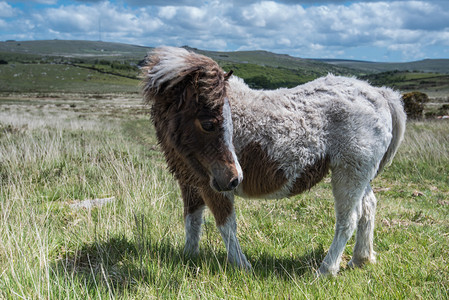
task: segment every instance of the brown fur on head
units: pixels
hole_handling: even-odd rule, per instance
[[[158,140],[162,147],[168,164],[171,171],[181,183],[197,185],[209,184],[217,190],[229,190],[229,181],[236,177],[236,163],[226,144],[224,129],[223,107],[226,101],[226,83],[224,71],[212,59],[178,48],[161,48],[155,50],[144,70],[143,92],[146,102],[152,104],[151,113],[153,122],[156,128]]]
[[[164,47],[155,49],[149,58],[147,64],[143,69],[143,90],[146,102],[150,103],[162,100],[159,96],[163,97],[170,102],[175,101],[180,107],[186,95],[186,91],[179,92],[188,85],[194,89],[189,92],[193,92],[197,97],[201,95],[206,102],[210,106],[222,105],[223,97],[225,93],[226,86],[225,81],[225,74],[215,61],[205,56],[194,53],[181,48]],[[167,99],[168,93],[175,93],[176,97]]]

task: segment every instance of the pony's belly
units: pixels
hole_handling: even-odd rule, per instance
[[[245,198],[249,198],[270,199],[278,199],[285,198],[291,196],[291,188],[292,184],[288,181],[287,183],[275,190],[276,189],[270,190],[258,191],[255,193],[248,193],[248,191],[244,192],[244,186],[242,185],[237,188],[234,192],[234,194],[240,197]]]
[[[325,157],[318,156],[313,163],[306,165],[301,165],[298,161],[297,164],[288,166],[297,172],[286,172],[282,168],[280,163],[270,158],[258,143],[249,143],[239,154],[239,161],[243,171],[243,180],[234,193],[240,197],[253,198],[278,199],[295,195],[309,189],[317,183],[328,173],[329,167],[329,160]]]
[[[247,145],[239,154],[239,160],[243,173],[243,180],[236,191],[238,195],[246,197],[259,198],[273,193],[279,190],[288,183],[288,179],[285,175],[283,170],[280,167],[279,163],[271,159],[258,143],[253,142]]]

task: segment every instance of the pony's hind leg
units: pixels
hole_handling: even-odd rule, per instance
[[[374,194],[372,190],[370,185],[368,185],[365,191],[362,201],[362,205],[361,216],[359,220],[357,225],[356,242],[353,253],[353,257],[348,264],[351,267],[360,267],[367,263],[375,263],[376,261],[375,253],[373,249],[373,237],[375,217],[376,206],[377,202]]]
[[[327,254],[319,268],[318,273],[320,275],[330,274],[335,275],[337,274],[340,268],[341,257],[348,240],[352,235],[360,218],[362,205],[361,204],[363,195],[368,182],[367,180],[359,180],[360,177],[355,174],[348,174],[347,170],[343,171],[337,170],[332,170],[332,179],[333,193],[335,200],[336,221],[334,238]]]
[[[191,186],[187,185],[181,185],[181,190],[184,203],[185,234],[185,244],[184,253],[188,255],[196,256],[199,252],[199,243],[201,231],[203,210],[204,210],[205,204],[201,196],[196,187]]]
[[[216,223],[226,247],[228,261],[233,265],[245,269],[250,269],[251,265],[243,253],[237,238],[237,228],[236,217],[234,207],[234,196],[232,192],[228,193],[218,193],[208,189],[202,191],[204,199],[208,207],[214,216]]]

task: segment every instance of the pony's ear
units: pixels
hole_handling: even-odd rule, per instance
[[[224,80],[226,81],[230,78],[233,73],[233,70],[231,70],[224,75]]]
[[[192,84],[187,84],[184,89],[183,93],[182,93],[178,103],[177,106],[178,111],[184,103],[192,103],[192,101],[198,102],[198,94],[194,85]]]

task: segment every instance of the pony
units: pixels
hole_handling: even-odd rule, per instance
[[[142,90],[144,101],[151,106],[151,118],[169,169],[179,183],[184,206],[185,234],[185,254],[198,255],[203,211],[207,206],[213,215],[227,251],[228,263],[249,270],[251,266],[242,250],[236,235],[237,228],[233,197],[277,199],[293,196],[308,190],[326,176],[330,170],[336,217],[335,234],[329,250],[317,271],[319,275],[329,274],[336,275],[340,267],[342,253],[348,240],[356,229],[356,241],[349,267],[360,267],[367,263],[376,261],[373,241],[376,201],[370,182],[393,158],[403,138],[406,120],[400,94],[388,88],[379,88],[357,79],[330,75],[290,89],[282,88],[275,90],[253,90],[239,78],[223,71],[214,60],[182,48],[162,47],[154,50],[143,68]]]

